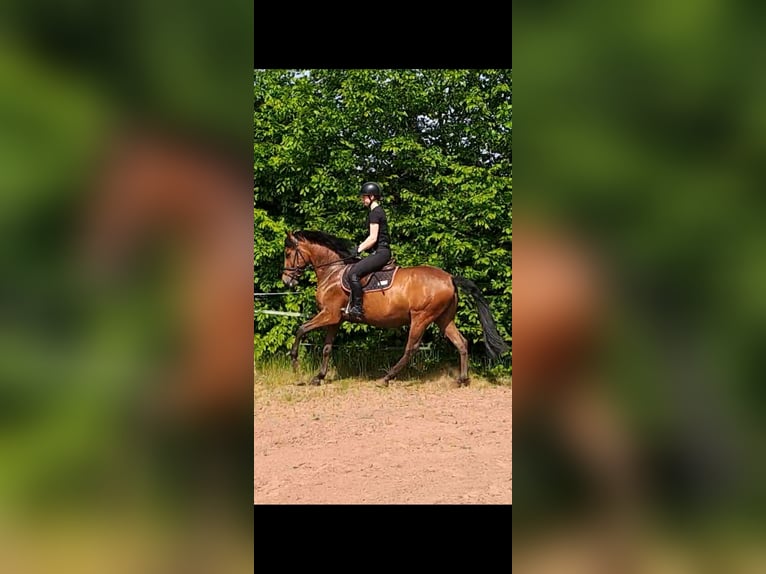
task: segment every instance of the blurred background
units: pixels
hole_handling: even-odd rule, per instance
[[[252,414],[250,260],[251,224],[253,4],[241,1],[217,5],[200,2],[19,2],[4,2],[0,41],[0,403],[0,554],[6,571],[120,572],[153,571],[236,572],[252,570],[251,451]]]
[[[516,6],[513,37],[517,78],[517,104],[516,241],[514,321],[515,465],[514,565],[527,572],[754,572],[766,569],[763,536],[766,484],[764,480],[764,346],[766,342],[766,227],[764,223],[766,80],[760,61],[765,49],[757,4],[706,0],[702,2],[561,2],[556,0]]]

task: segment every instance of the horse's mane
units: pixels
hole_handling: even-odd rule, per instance
[[[294,237],[299,240],[303,240],[329,248],[343,258],[352,257],[355,244],[350,240],[338,237],[324,232],[313,230],[300,230],[293,233]],[[289,238],[286,242],[286,246],[288,246]]]

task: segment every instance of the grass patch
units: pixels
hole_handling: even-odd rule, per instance
[[[333,348],[328,371],[328,379],[332,372],[335,379],[358,378],[370,380],[382,378],[402,357],[403,349],[399,347],[381,347],[370,349],[349,345],[341,345]],[[291,374],[291,362],[288,354],[260,357],[256,362],[256,371],[262,373],[262,378],[270,377],[274,379],[273,384],[281,384],[280,379],[303,378],[307,380],[314,376],[319,370],[322,358],[320,345],[301,345],[299,352],[299,370],[296,376]],[[459,355],[453,347],[435,343],[422,346],[410,359],[408,364],[399,373],[398,380],[419,379],[433,374],[442,375],[447,368],[454,367],[456,378],[459,368]],[[498,361],[491,361],[476,352],[469,356],[469,373],[471,377],[480,376],[500,384],[510,379],[511,371],[511,356],[506,356]]]
[[[263,358],[254,364],[254,399],[257,404],[275,400],[282,402],[299,402],[322,396],[329,396],[355,389],[368,387],[379,378],[401,358],[401,349],[384,349],[363,352],[357,349],[342,348],[334,349],[324,384],[318,386],[304,385],[318,373],[321,363],[321,353],[304,346],[300,351],[298,373],[293,372],[290,358],[285,355]],[[409,386],[416,387],[420,385],[451,387],[459,374],[459,358],[457,353],[449,354],[439,349],[427,347],[414,355],[409,363],[392,382],[392,386]],[[470,386],[479,388],[487,386],[511,386],[511,377],[495,364],[473,360],[469,367]]]

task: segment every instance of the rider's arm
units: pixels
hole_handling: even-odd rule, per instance
[[[376,244],[378,238],[379,228],[379,223],[371,223],[369,236],[358,246],[358,252],[362,252],[368,249]]]

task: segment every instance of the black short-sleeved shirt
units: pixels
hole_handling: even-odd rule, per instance
[[[390,249],[390,242],[386,216],[382,207],[379,205],[370,211],[368,217],[368,229],[370,224],[377,223],[379,226],[378,235],[378,239],[375,245],[372,246],[371,250],[377,250],[378,248],[385,247]]]

